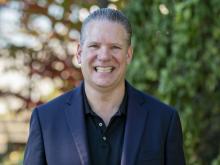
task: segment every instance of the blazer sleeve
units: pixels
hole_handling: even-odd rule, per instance
[[[32,114],[30,122],[30,131],[27,144],[26,143],[26,147],[24,155],[24,159],[23,164],[26,165],[45,165],[47,164],[46,161],[44,149],[43,139],[42,135],[42,131],[41,126],[39,120],[38,109],[35,109]]]
[[[168,165],[185,165],[185,160],[184,156],[183,145],[182,130],[179,116],[177,112],[175,111],[174,111],[171,118],[170,122],[169,129],[167,137],[166,146],[165,152],[166,152],[165,164]]]

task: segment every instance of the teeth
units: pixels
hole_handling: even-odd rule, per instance
[[[96,71],[99,72],[111,72],[113,68],[111,67],[96,67]]]

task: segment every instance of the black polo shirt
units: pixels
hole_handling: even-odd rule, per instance
[[[122,102],[120,106],[118,111],[116,113],[111,119],[108,126],[106,128],[104,121],[93,111],[92,110],[89,104],[84,89],[83,92],[83,97],[84,103],[85,117],[87,133],[89,149],[89,151],[91,162],[92,165],[120,165],[122,152],[123,143],[126,118],[127,105],[128,95],[127,97],[127,92],[125,89],[125,94]]]

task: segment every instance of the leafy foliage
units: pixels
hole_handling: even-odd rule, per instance
[[[220,9],[220,1],[216,0],[204,1],[199,0],[183,1],[184,0],[172,1],[166,0],[148,1],[142,0],[138,1],[130,0],[125,10],[133,26],[134,34],[133,38],[134,52],[134,58],[127,76],[130,81],[139,88],[155,95],[178,109],[181,117],[184,134],[185,153],[188,164],[219,164],[220,146],[220,127],[219,123],[220,119],[220,56],[219,58],[220,51],[219,47],[220,43],[220,23],[219,19]]]
[[[13,121],[20,121],[28,123],[30,118],[31,110],[39,104],[46,102],[60,94],[77,86],[82,79],[82,75],[76,60],[76,50],[79,38],[81,23],[88,14],[99,7],[107,7],[107,5],[116,6],[119,8],[125,4],[122,1],[112,2],[105,0],[78,0],[74,1],[64,0],[35,0],[31,1],[27,0],[20,1],[14,0],[0,2],[0,61],[2,65],[2,59],[11,65],[0,67],[0,77],[2,71],[5,74],[15,73],[25,80],[21,87],[17,90],[6,83],[5,87],[0,86],[0,101],[5,100],[5,104],[8,108],[6,114],[0,116],[0,120],[5,120],[2,122]],[[7,139],[12,135],[5,129],[1,133],[4,135],[0,143],[4,144],[5,150],[0,151],[0,164],[22,164],[24,144],[24,141],[15,142]],[[15,105],[14,100],[19,101],[19,105],[12,109],[8,100],[13,98],[13,105]],[[9,145],[15,146],[18,142],[21,146],[21,150],[15,147],[10,148]],[[10,20],[10,14],[11,12],[15,19]],[[9,21],[5,18],[1,18],[9,15]],[[11,34],[6,34],[9,30]],[[49,93],[47,90],[49,86]],[[4,142],[4,136],[6,140]]]
[[[220,51],[219,47],[220,43],[220,23],[219,19],[220,11],[220,0],[177,0],[173,1],[167,0],[131,0],[126,4],[127,0],[120,0],[113,3],[119,8],[123,8],[131,21],[134,33],[132,40],[134,47],[134,57],[133,61],[130,65],[127,77],[130,82],[140,89],[153,94],[179,110],[184,132],[184,141],[187,164],[198,165],[209,164],[216,165],[220,164],[220,101]],[[13,95],[25,101],[25,105],[18,110],[30,109],[34,106],[49,99],[32,100],[31,93],[35,93],[33,83],[44,78],[49,78],[54,81],[63,82],[59,86],[59,93],[76,86],[82,77],[79,69],[75,66],[71,62],[74,57],[74,48],[70,46],[76,44],[79,30],[81,25],[79,18],[79,11],[81,8],[91,10],[91,6],[94,4],[101,6],[108,4],[106,0],[85,0],[81,1],[55,0],[45,0],[33,1],[26,0],[13,2],[21,3],[22,20],[19,24],[21,31],[35,38],[40,42],[40,46],[34,47],[22,46],[10,44],[0,52],[2,56],[7,56],[4,54],[10,54],[10,58],[24,58],[23,63],[24,69],[31,82],[30,87],[26,87],[29,92],[22,92],[18,93],[5,89],[0,91],[0,96]],[[49,22],[49,30],[44,31],[39,27],[38,20]],[[21,69],[20,65],[19,68],[14,67],[15,71]],[[29,93],[28,96],[22,94]]]

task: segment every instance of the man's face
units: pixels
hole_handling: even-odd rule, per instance
[[[85,83],[93,87],[106,88],[112,89],[123,84],[124,82],[127,64],[131,62],[132,56],[132,48],[128,45],[127,40],[127,34],[125,28],[121,24],[105,20],[96,20],[88,23],[85,28],[84,33],[84,41],[78,47],[77,57],[78,61],[81,65],[81,67],[84,78]]]

